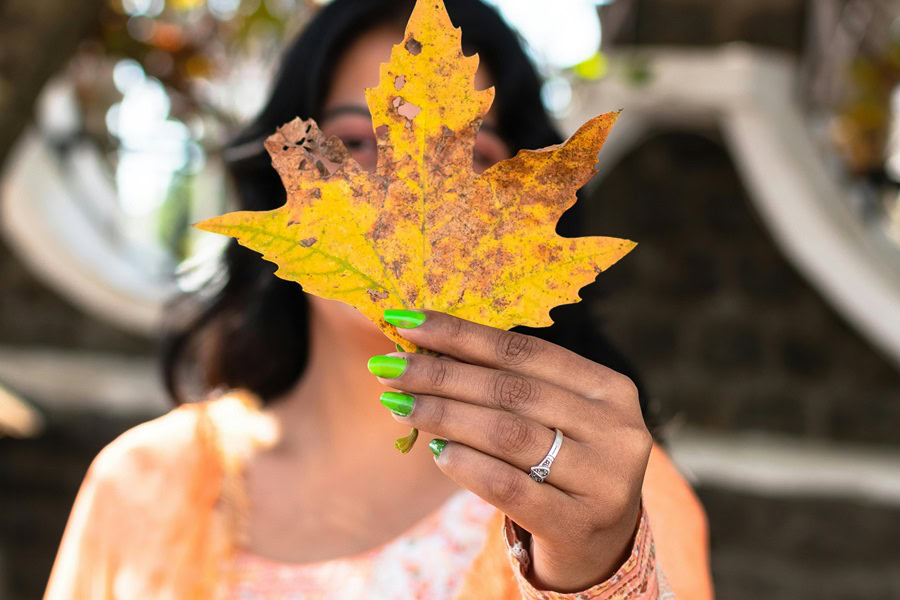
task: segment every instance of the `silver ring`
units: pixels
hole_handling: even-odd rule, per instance
[[[548,453],[542,461],[537,465],[531,467],[530,472],[530,477],[538,483],[542,483],[550,474],[550,468],[558,453],[563,440],[563,433],[557,428],[555,428],[555,438],[551,447]]]

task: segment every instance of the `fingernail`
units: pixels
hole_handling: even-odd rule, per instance
[[[381,394],[380,399],[381,403],[393,413],[400,416],[407,416],[412,412],[414,401],[414,397],[409,394],[389,391]]]
[[[429,442],[429,447],[435,456],[435,457],[439,457],[444,448],[448,442],[442,439],[434,439]]]
[[[404,309],[389,309],[384,311],[383,317],[387,322],[400,328],[412,328],[420,326],[426,320],[426,315],[424,312]]]
[[[407,364],[407,360],[402,357],[398,357],[382,355],[378,355],[370,358],[367,364],[368,371],[378,377],[389,378],[395,378],[401,375],[405,371]]]

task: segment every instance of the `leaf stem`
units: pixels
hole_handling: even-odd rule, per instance
[[[409,434],[404,437],[396,439],[394,444],[396,449],[405,454],[409,452],[413,447],[417,439],[419,431],[415,428],[412,428]],[[415,352],[436,356],[440,356],[439,354],[427,349],[415,345]],[[403,351],[402,347],[396,344],[398,351]]]
[[[409,452],[413,447],[418,436],[418,429],[412,428],[409,434],[404,437],[396,439],[394,444],[396,449],[405,454]]]

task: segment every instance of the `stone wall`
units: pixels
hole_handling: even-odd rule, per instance
[[[900,531],[900,507],[844,498],[770,497],[756,493],[744,493],[704,486],[698,490],[707,512],[712,534],[712,567],[718,600],[889,600],[900,598],[900,551],[896,548]]]
[[[630,7],[627,17],[617,31],[612,44],[647,45],[709,46],[733,42],[744,42],[794,53],[802,52],[808,7],[803,0],[625,0]],[[613,2],[607,10],[618,10]]]
[[[599,278],[594,290],[594,314],[616,345],[638,365],[664,421],[677,417],[691,425],[728,431],[761,430],[829,440],[900,446],[900,371],[856,333],[783,257],[755,214],[736,171],[714,131],[704,135],[661,131],[629,155],[592,192],[588,200],[592,233],[629,238],[639,243],[635,250]]]

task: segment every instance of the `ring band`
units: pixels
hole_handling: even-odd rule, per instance
[[[548,453],[542,461],[537,465],[531,467],[530,472],[530,477],[538,483],[542,483],[550,474],[550,468],[558,453],[563,440],[563,433],[557,428],[555,428],[555,438],[551,447]]]

